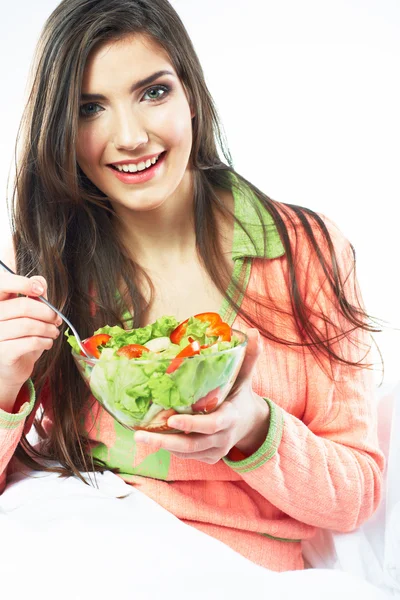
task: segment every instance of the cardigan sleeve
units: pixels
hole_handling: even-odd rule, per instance
[[[13,413],[9,413],[0,409],[0,495],[4,490],[6,485],[7,469],[25,429],[29,429],[34,416],[35,396],[35,391],[32,381],[29,380],[21,389],[18,395]]]
[[[332,348],[347,359],[365,365],[359,367],[315,357],[308,349],[304,349],[304,362],[306,385],[305,411],[300,420],[276,404],[273,399],[266,398],[270,408],[270,424],[268,434],[262,446],[252,456],[239,458],[235,451],[224,459],[225,463],[242,477],[244,481],[274,505],[296,520],[310,525],[344,532],[353,530],[372,515],[381,498],[384,457],[378,446],[373,373],[366,366],[371,359],[371,335],[363,329],[351,327],[339,308],[326,276],[315,259],[310,259],[303,279],[307,304],[310,308],[309,317],[322,335],[332,339]],[[354,306],[361,306],[360,294],[354,272],[352,249],[346,239],[327,222],[333,240],[347,297]],[[346,330],[348,335],[339,335]]]

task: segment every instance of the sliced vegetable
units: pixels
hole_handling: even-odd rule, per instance
[[[231,329],[231,327],[226,323],[222,322],[219,324],[217,324],[213,327],[212,332],[209,333],[209,330],[207,330],[207,335],[214,336],[218,336],[220,342],[221,341],[227,341],[227,342],[231,341],[232,334]]]
[[[166,371],[167,374],[170,374],[177,370],[183,362],[184,358],[200,354],[201,347],[199,341],[194,341],[184,348],[171,362]]]
[[[208,322],[209,326],[213,326],[218,323],[219,323],[223,322],[219,314],[214,312],[205,312],[207,313],[203,313],[195,315],[195,318],[203,322]]]
[[[139,344],[129,344],[119,349],[116,353],[119,356],[123,356],[130,359],[133,358],[140,358],[143,353],[148,353],[149,349],[146,347]]]
[[[151,340],[148,341],[145,345],[151,352],[155,352],[158,353],[163,352],[169,348],[170,348],[172,344],[170,338],[165,336],[163,337],[155,338]]]
[[[98,334],[86,339],[82,343],[84,347],[90,354],[96,358],[100,358],[100,352],[99,348],[106,345],[111,338],[111,336],[107,334]],[[81,350],[80,354],[85,356]]]
[[[209,392],[207,395],[200,399],[195,403],[191,407],[193,412],[200,412],[207,413],[211,412],[216,408],[218,404],[220,399],[221,391],[220,387],[217,388]]]
[[[209,337],[219,335],[215,332],[219,325],[223,324],[223,321],[218,313],[209,312],[207,313],[201,313],[184,321],[171,333],[170,338],[173,343],[178,344],[185,335],[190,335],[192,340],[192,336],[197,334],[197,337],[202,337],[204,334]],[[208,328],[201,327],[199,331],[196,331],[196,320],[208,325]]]
[[[187,327],[188,319],[187,320],[183,322],[175,329],[173,331],[170,335],[170,339],[173,344],[179,344],[181,340],[184,336],[186,332]]]

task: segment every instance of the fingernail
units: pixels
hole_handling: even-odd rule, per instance
[[[59,316],[56,321],[56,325],[59,326],[63,323],[63,321]]]
[[[136,431],[135,437],[136,441],[142,443],[147,443],[151,440],[150,439],[149,435],[141,431],[137,432]]]
[[[172,428],[178,429],[182,429],[184,425],[183,421],[182,421],[178,419],[177,419],[172,418],[168,419],[168,426]]]
[[[36,294],[42,295],[44,293],[44,289],[43,285],[36,281],[35,281],[33,282],[32,283],[32,291]]]

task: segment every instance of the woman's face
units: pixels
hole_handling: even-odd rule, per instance
[[[184,89],[166,53],[156,44],[143,36],[136,35],[103,44],[93,52],[86,66],[83,81],[77,145],[77,161],[83,172],[110,200],[118,212],[118,206],[137,211],[153,210],[162,205],[167,199],[185,189],[190,175],[188,163],[192,145],[192,112]]]

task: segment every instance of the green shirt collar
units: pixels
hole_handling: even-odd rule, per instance
[[[247,257],[272,259],[277,258],[285,254],[284,248],[274,221],[269,212],[263,207],[254,194],[247,186],[234,177],[232,189],[234,201],[234,209],[235,215],[246,227],[248,234],[235,222],[234,227],[233,245],[232,256],[233,260]],[[260,222],[260,218],[254,205],[258,206],[261,216],[266,228],[266,241],[264,245],[264,230]]]

